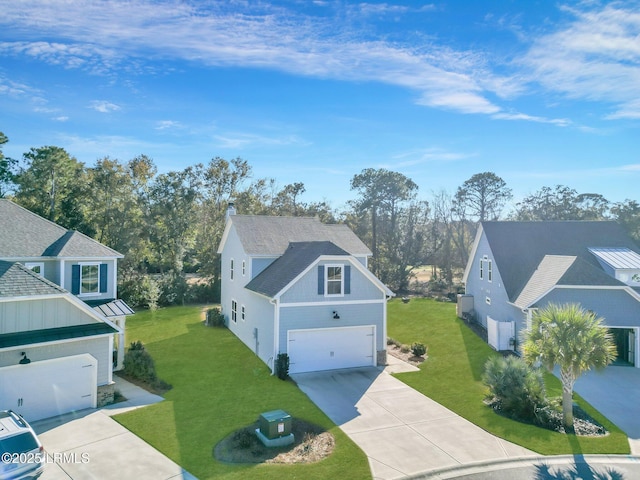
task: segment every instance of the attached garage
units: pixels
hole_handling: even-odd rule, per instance
[[[22,415],[29,422],[87,408],[95,408],[97,401],[97,378],[98,362],[92,355],[83,354],[0,368],[0,409],[11,409]]]
[[[332,328],[288,330],[288,352],[290,363],[289,373],[294,373],[369,366],[376,366],[376,327],[372,325]]]

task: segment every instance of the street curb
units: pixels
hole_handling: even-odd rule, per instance
[[[405,480],[443,480],[454,479],[464,475],[468,475],[478,473],[482,473],[493,470],[502,470],[506,469],[526,466],[545,465],[564,465],[573,463],[580,464],[640,463],[640,456],[632,455],[609,455],[605,454],[599,455],[595,454],[591,455],[585,455],[577,454],[575,455],[539,456],[540,455],[532,456],[516,457],[458,465],[429,471],[416,474],[405,477]]]

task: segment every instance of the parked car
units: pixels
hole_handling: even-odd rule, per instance
[[[30,425],[18,414],[10,410],[0,410],[0,480],[19,480],[36,479],[41,476],[44,470],[45,454],[43,447]]]

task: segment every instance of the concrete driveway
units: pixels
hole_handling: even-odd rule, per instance
[[[149,393],[119,378],[116,378],[117,387],[128,401],[99,409],[90,409],[36,422],[32,424],[48,455],[44,473],[40,480],[117,480],[196,480],[178,465],[115,421],[109,416],[163,400],[163,398]]]
[[[387,371],[371,367],[367,368],[297,374],[292,376],[301,390],[339,426],[367,455],[374,479],[392,480],[431,470],[453,467],[468,463],[509,459],[535,455],[531,451],[493,436],[393,377]],[[398,365],[392,365],[391,369],[397,371]]]
[[[605,416],[625,432],[628,436],[632,454],[640,456],[640,402],[640,369],[627,366],[610,366],[601,371],[591,371],[578,378],[573,389],[578,393]]]

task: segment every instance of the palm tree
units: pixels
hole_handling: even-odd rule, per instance
[[[585,310],[578,304],[568,304],[562,305],[551,304],[533,314],[532,329],[524,332],[522,347],[524,359],[530,364],[541,364],[551,371],[557,366],[560,368],[560,375],[563,388],[562,398],[564,427],[567,432],[573,432],[573,404],[572,399],[574,383],[583,373],[593,368],[602,369],[612,362],[617,356],[615,344],[607,328],[603,326],[603,319],[596,316],[593,312]]]

